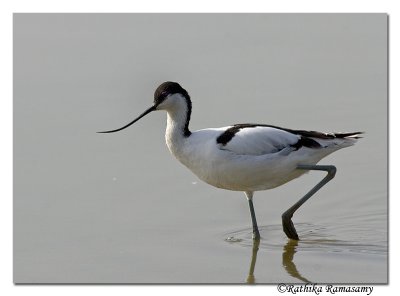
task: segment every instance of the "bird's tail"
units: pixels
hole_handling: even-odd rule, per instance
[[[324,146],[328,148],[329,147],[336,149],[334,150],[348,147],[354,145],[357,141],[359,139],[363,137],[359,136],[365,132],[346,132],[344,133],[333,133],[327,134],[328,137],[324,139],[318,139],[318,142]]]
[[[336,138],[341,138],[354,139],[358,139],[363,137],[359,136],[365,132],[349,132],[347,133],[332,133],[333,137]]]

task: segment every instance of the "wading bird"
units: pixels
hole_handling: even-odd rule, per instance
[[[247,123],[218,128],[211,128],[190,132],[189,125],[192,109],[192,103],[188,92],[175,82],[164,82],[155,91],[153,105],[130,123],[118,129],[98,133],[112,133],[125,129],[152,111],[164,110],[167,112],[166,143],[171,153],[185,166],[203,181],[218,188],[244,192],[247,198],[250,210],[253,230],[253,239],[259,240],[260,236],[253,204],[253,195],[255,191],[271,189],[284,184],[312,170],[324,171],[328,174],[313,188],[295,204],[282,214],[282,221],[283,229],[288,238],[298,240],[298,235],[291,219],[295,211],[315,193],[335,176],[336,168],[332,165],[316,165],[320,160],[335,151],[355,144],[361,132],[337,133],[325,133],[313,131],[295,130],[271,125]]]

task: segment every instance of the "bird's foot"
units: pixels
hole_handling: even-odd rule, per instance
[[[298,240],[299,240],[299,237],[293,223],[291,219],[293,215],[293,214],[284,213],[282,216],[282,222],[283,230],[289,239]]]

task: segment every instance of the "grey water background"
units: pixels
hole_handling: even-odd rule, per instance
[[[388,278],[387,103],[387,14],[14,14],[14,282],[19,283],[247,283],[311,282],[322,283],[386,283]],[[169,154],[164,142],[166,114],[161,112],[150,114],[128,129],[115,134],[97,134],[96,131],[112,129],[126,124],[151,105],[155,88],[166,80],[177,81],[190,92],[193,102],[191,130],[246,122],[265,123],[291,128],[327,131],[366,131],[365,137],[354,146],[337,152],[319,163],[336,165],[338,171],[336,177],[305,204],[292,218],[302,239],[297,243],[288,240],[281,229],[281,214],[322,178],[323,173],[310,173],[279,188],[256,193],[254,201],[262,238],[259,247],[252,245],[250,214],[243,193],[217,189],[203,183]]]

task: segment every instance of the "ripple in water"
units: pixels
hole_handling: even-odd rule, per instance
[[[322,225],[314,225],[310,223],[295,223],[300,239],[296,246],[296,250],[320,252],[345,252],[366,253],[387,255],[387,245],[384,241],[377,242],[373,242],[368,239],[371,235],[370,231],[357,229],[357,234],[353,236],[351,240],[339,239],[334,239],[338,236],[333,229]],[[288,239],[283,232],[281,225],[270,225],[259,227],[261,238],[259,249],[273,250],[280,249],[288,243]],[[251,227],[227,233],[223,236],[225,241],[237,245],[247,247],[253,247],[252,231]]]

